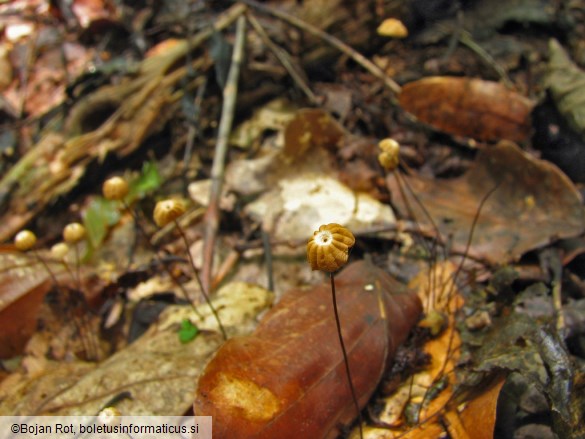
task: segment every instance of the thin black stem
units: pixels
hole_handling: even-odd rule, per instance
[[[424,215],[429,219],[437,238],[430,247],[425,239],[422,240],[422,244],[429,254],[428,284],[429,294],[429,298],[425,312],[428,313],[435,300],[434,295],[435,290],[434,286],[436,273],[433,269],[433,265],[436,261],[436,248],[437,242],[441,243],[442,240],[440,232],[434,221],[423,204],[419,199],[408,183],[406,179],[402,179],[398,169],[393,174],[406,209],[408,215],[409,215],[416,225],[420,234],[422,230],[415,213],[409,201],[403,186],[403,182],[410,192],[415,201],[422,210]],[[447,259],[446,253],[443,258]]]
[[[218,314],[213,305],[203,285],[197,268],[191,254],[189,242],[182,228],[179,224],[175,218],[174,222],[176,227],[179,232],[184,243],[186,247],[186,251],[192,268],[196,279],[202,294],[205,300],[216,320],[220,330],[223,336],[224,340],[227,340],[227,334],[222,324]]]
[[[362,423],[363,425],[363,420],[357,397],[354,388],[350,370],[348,358],[343,339],[341,329],[340,321],[338,313],[336,295],[335,285],[334,280],[334,273],[330,273],[330,280],[331,284],[333,305],[336,324],[340,343],[343,355],[344,362],[349,385],[354,405],[358,415],[358,422],[360,435],[360,439],[363,439],[363,430]]]
[[[41,263],[49,275],[52,281],[54,287],[55,287],[58,291],[60,286],[54,273],[49,266],[45,260],[38,254],[36,250],[32,250],[35,259],[40,263]]]
[[[122,205],[132,218],[137,228],[143,235],[147,244],[153,252],[155,258],[166,272],[173,282],[181,291],[185,299],[188,302],[195,313],[201,320],[203,317],[194,304],[185,288],[184,287],[158,254],[159,250],[156,245],[152,243],[151,238],[144,228],[141,224],[138,217],[135,213],[125,201],[122,201]]]
[[[74,244],[75,248],[75,254],[76,274],[76,282],[78,291],[81,291],[81,285],[80,266],[80,262],[79,247],[77,242]]]
[[[274,291],[273,261],[272,256],[272,251],[270,241],[270,237],[268,233],[263,229],[261,231],[262,243],[264,251],[266,266],[268,282],[268,290]]]
[[[495,186],[488,191],[481,200],[472,222],[467,242],[463,256],[453,276],[447,296],[447,307],[449,307],[453,294],[455,290],[458,277],[463,268],[466,258],[471,246],[475,229],[479,220],[481,212],[485,204],[491,196],[500,186],[503,182],[498,182]],[[456,331],[454,327],[452,327],[447,346],[447,352],[450,352],[453,345]],[[448,361],[450,359],[450,355],[445,357],[439,372],[436,376],[438,377],[442,377],[447,367]],[[419,409],[419,414],[427,399],[430,391],[426,391]],[[436,382],[437,378],[433,381]]]

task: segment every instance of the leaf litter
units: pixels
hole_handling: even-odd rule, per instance
[[[322,105],[334,111],[339,110],[345,126],[340,125],[331,115],[320,109],[295,110],[296,102],[290,107],[273,104],[256,113],[231,139],[238,149],[231,151],[226,176],[226,196],[230,201],[222,206],[221,238],[218,242],[217,260],[230,254],[231,265],[221,266],[224,282],[246,279],[255,283],[263,282],[276,275],[275,289],[283,298],[280,306],[286,307],[288,297],[307,292],[306,284],[317,284],[319,277],[309,273],[305,265],[302,248],[309,232],[321,223],[339,219],[354,229],[358,238],[358,245],[352,258],[372,259],[386,269],[394,269],[390,252],[402,263],[419,247],[424,247],[426,256],[447,255],[452,250],[457,254],[465,253],[469,239],[469,257],[479,264],[483,263],[484,277],[474,280],[479,282],[488,279],[494,266],[509,264],[517,269],[519,260],[531,266],[532,273],[537,272],[540,279],[547,279],[546,267],[540,270],[530,258],[539,254],[541,248],[554,246],[559,238],[574,238],[583,233],[583,212],[581,199],[575,187],[558,169],[534,158],[510,143],[502,143],[495,146],[477,142],[510,139],[527,144],[531,125],[527,120],[534,101],[517,92],[511,92],[491,81],[474,79],[473,76],[491,76],[482,70],[469,72],[464,70],[474,65],[465,61],[474,57],[461,56],[461,48],[456,49],[448,63],[438,62],[437,47],[413,47],[411,39],[387,43],[378,59],[401,58],[389,71],[402,83],[412,82],[405,87],[401,96],[404,108],[408,107],[404,99],[410,100],[423,114],[432,115],[427,122],[441,130],[459,136],[472,136],[464,143],[480,147],[473,168],[459,177],[448,179],[424,179],[411,170],[405,172],[402,181],[414,188],[418,198],[405,203],[391,175],[385,180],[376,160],[377,153],[371,149],[378,141],[364,137],[364,133],[380,137],[396,134],[399,139],[407,144],[400,158],[402,165],[415,163],[417,168],[433,154],[429,151],[437,146],[450,149],[461,147],[461,139],[455,137],[447,140],[427,131],[428,136],[419,135],[426,130],[402,114],[402,108],[388,104],[394,101],[388,90],[395,92],[400,88],[389,77],[382,80],[388,91],[373,78],[381,78],[380,72],[339,42],[331,41],[350,58],[369,72],[358,72],[343,60],[336,65],[328,64],[328,69],[336,75],[345,93],[341,103],[328,102]],[[537,329],[516,316],[517,310],[508,306],[519,286],[512,281],[501,288],[494,282],[490,289],[476,289],[472,272],[462,272],[446,260],[436,265],[423,260],[419,265],[423,267],[419,285],[425,314],[415,333],[425,334],[419,344],[409,345],[410,349],[426,357],[428,361],[425,365],[406,364],[403,368],[402,384],[394,397],[376,391],[379,381],[387,374],[379,373],[369,379],[363,400],[374,392],[374,413],[369,416],[367,430],[368,437],[392,437],[391,429],[397,429],[408,437],[427,437],[448,434],[452,437],[491,437],[495,423],[495,409],[504,378],[495,372],[520,370],[532,360],[533,369],[525,368],[526,374],[539,384],[540,393],[550,400],[553,428],[564,437],[578,437],[577,421],[583,411],[578,396],[580,375],[564,345],[548,323]],[[81,95],[66,123],[67,130],[46,135],[0,184],[0,192],[7,213],[3,219],[3,232],[5,238],[31,219],[38,219],[45,206],[50,206],[62,196],[67,196],[73,188],[84,191],[82,175],[92,175],[86,171],[91,163],[97,164],[97,170],[103,174],[102,160],[113,154],[124,160],[132,157],[131,153],[158,136],[165,136],[168,132],[179,133],[170,118],[182,93],[197,102],[198,96],[210,97],[215,91],[209,94],[221,74],[216,68],[227,67],[227,57],[211,55],[211,59],[197,66],[200,75],[189,87],[197,92],[197,96],[185,90],[178,91],[181,76],[188,73],[186,68],[173,76],[177,65],[182,63],[187,49],[184,40],[179,40],[154,54],[126,77],[121,88],[98,87],[98,91],[85,98]],[[41,340],[41,333],[33,335],[20,368],[3,380],[1,386],[9,391],[17,390],[19,399],[2,401],[3,410],[44,413],[92,410],[97,411],[113,397],[118,397],[120,406],[129,413],[164,413],[161,400],[179,414],[188,411],[193,399],[194,386],[205,364],[222,343],[217,334],[194,314],[188,306],[173,306],[140,338],[132,344],[119,343],[114,354],[97,364],[82,362],[75,358],[75,351],[61,350],[56,362],[47,353],[48,340]],[[340,5],[325,4],[317,6],[306,4],[295,11],[307,22],[290,20],[283,11],[277,13],[313,36],[307,39],[312,49],[302,54],[311,62],[331,55],[331,47],[320,47],[319,25],[326,32],[338,33],[337,24],[344,30],[349,42],[363,49],[372,42],[368,35],[375,32],[375,27],[367,27],[362,20],[367,14],[350,13]],[[474,54],[488,63],[494,72],[503,73],[499,65],[480,47],[486,41],[481,41],[482,29],[492,35],[517,20],[528,23],[534,21],[548,25],[555,16],[545,13],[529,15],[534,5],[525,1],[522,7],[513,8],[504,2],[495,18],[482,28],[480,18],[482,10],[478,7],[468,9],[463,27],[476,20],[472,40],[466,32],[453,33],[454,39],[471,48],[476,43]],[[259,91],[276,90],[283,72],[297,72],[295,85],[302,89],[302,80],[315,87],[313,65],[296,50],[300,40],[288,33],[276,34],[273,29],[282,29],[282,21],[275,27],[267,27],[272,38],[295,56],[276,56],[284,65],[271,64],[272,58],[261,56],[257,46],[250,53],[250,66],[260,67],[245,82],[262,70],[269,77],[273,87],[256,87]],[[242,332],[251,332],[255,325],[257,312],[267,306],[270,300],[259,300],[240,316],[232,300],[221,303],[219,291],[215,295],[226,325],[233,329],[242,326]],[[151,266],[173,262],[171,273],[183,280],[191,274],[181,268],[185,258],[178,249],[185,248],[172,241],[177,237],[167,230],[161,237],[168,243],[160,253],[164,262],[158,261]],[[124,264],[110,264],[109,284],[101,293],[113,296],[122,307],[135,306],[132,297],[129,304],[124,304],[126,284],[115,280],[117,274],[126,280],[133,276]],[[129,216],[122,216],[119,226],[114,218],[104,220],[110,223],[99,232],[99,245],[106,247],[115,255],[116,244],[111,244],[120,232],[129,236]],[[214,126],[213,116],[204,115],[198,120],[190,120],[197,128],[197,161],[199,165],[211,160],[202,134]],[[269,346],[271,338],[262,335],[262,329],[269,325],[281,337],[287,322],[270,316],[279,312],[278,304],[260,325],[260,329],[250,339]],[[98,122],[98,127],[90,123],[94,103],[105,103],[104,111],[111,104],[130,118],[114,118]],[[164,174],[168,180],[155,185],[156,199],[165,193],[184,191],[186,186],[175,182],[181,179],[176,171]],[[407,94],[416,86],[426,86],[425,81],[411,82],[414,70],[418,76],[424,63],[423,74],[440,75],[438,89],[425,89],[416,96]],[[349,426],[354,415],[351,410],[341,407],[330,417],[326,416],[327,422],[337,419]],[[191,192],[198,205],[207,206],[206,188],[198,179]],[[246,8],[239,4],[220,17],[217,28],[225,26]],[[190,236],[201,236],[198,222],[205,222],[202,215],[195,213],[187,223]],[[416,40],[419,36],[410,18],[395,10],[383,16],[398,16]],[[39,183],[40,193],[24,201],[16,181],[21,181],[27,189]],[[515,70],[501,76],[503,81],[512,79],[521,85],[516,90],[522,90],[529,81]],[[147,73],[156,63],[153,58],[170,68],[150,82]],[[312,407],[317,407],[316,414],[322,414],[331,398],[318,394]],[[133,207],[143,216],[147,216],[152,197],[147,196]],[[578,272],[579,252],[565,259],[570,275]],[[130,365],[147,384],[142,387],[142,383],[118,373]],[[538,308],[545,306],[529,290],[522,303]],[[177,297],[183,297],[176,287],[166,281],[150,283],[156,288],[171,289]],[[132,98],[124,102],[117,96],[112,100],[112,91],[127,92],[127,86],[134,90]],[[447,246],[446,250],[439,250],[423,236],[434,236]],[[371,346],[378,356],[386,348],[383,337]],[[579,337],[579,312],[574,317],[572,337]],[[181,343],[180,334],[189,332],[185,338],[191,339],[194,327],[200,332],[189,343]],[[136,271],[155,280],[152,268],[141,267]],[[525,56],[528,63],[538,60],[541,54],[535,50]],[[258,379],[268,382],[276,382],[277,376],[256,374]],[[422,19],[430,28],[441,21],[431,16]],[[465,73],[466,78],[458,80],[444,76],[453,72]],[[334,389],[345,388],[343,379],[328,383]],[[383,355],[385,364],[403,361],[398,352],[398,359]],[[134,23],[137,46],[141,45],[139,23]],[[403,238],[403,253],[395,251],[394,242]],[[154,370],[158,367],[163,373],[142,369],[137,357]],[[214,325],[206,306],[199,306],[200,312]],[[508,340],[493,337],[499,330],[511,335]],[[75,147],[91,144],[91,148],[80,155]],[[313,424],[309,428],[335,430],[325,423],[321,426]],[[192,280],[187,286],[191,292],[198,293],[198,288]],[[217,99],[214,106],[207,106],[210,115],[217,114]],[[151,253],[137,257],[140,263],[152,258]],[[91,284],[91,273],[84,273],[84,285]],[[372,303],[370,311],[379,317],[380,308]],[[578,285],[573,275],[564,279],[572,286]],[[426,224],[428,212],[439,230],[438,236],[434,224]],[[261,417],[270,416],[271,410],[252,413]],[[190,174],[206,177],[204,167]],[[242,102],[250,96],[244,86],[241,93]],[[292,248],[293,254],[277,253],[285,247]],[[319,87],[331,94],[332,87],[325,83]],[[33,294],[33,289],[27,287],[21,290],[23,295]],[[389,198],[399,217],[398,222],[388,203]],[[226,350],[239,343],[234,339],[225,345]],[[417,64],[416,58],[422,54],[429,59]],[[261,392],[267,401],[275,402],[265,390]],[[202,246],[200,240],[191,250],[197,253]],[[271,10],[269,6],[254,6],[259,11]],[[429,174],[429,167],[426,163],[419,172]],[[112,387],[103,386],[108,377],[112,378]],[[494,92],[485,94],[480,91],[466,92],[478,88]],[[236,315],[231,317],[225,311],[233,307]],[[71,157],[58,154],[58,150],[66,150]],[[474,323],[468,319],[473,315],[481,316]],[[503,316],[509,312],[515,313],[508,321]],[[407,222],[414,210],[413,226]],[[241,297],[237,301],[241,307],[247,301]],[[286,422],[298,422],[298,418],[285,418]],[[332,361],[339,366],[340,358],[338,354]],[[288,293],[282,293],[289,285],[295,287]],[[152,84],[165,84],[170,87],[157,88]],[[469,152],[459,150],[457,154],[471,156]],[[132,400],[127,398],[130,394],[142,396]],[[82,25],[91,27],[91,17]],[[176,139],[170,149],[176,154]],[[484,380],[485,375],[495,375],[492,380]],[[570,400],[569,406],[562,406],[562,400]],[[108,11],[103,16],[116,20]],[[355,111],[348,111],[348,105],[355,105]],[[141,126],[136,134],[130,127]],[[268,16],[258,21],[262,27]],[[285,373],[290,372],[285,365],[280,365]],[[422,202],[427,212],[423,212],[418,201]],[[272,351],[268,353],[263,359],[270,360]],[[349,436],[357,437],[355,427]],[[130,131],[138,136],[129,140]],[[361,275],[353,274],[359,284]],[[456,288],[453,282],[453,277],[459,280]],[[175,158],[169,162],[176,165],[179,161]],[[162,102],[162,95],[172,98]],[[25,206],[32,206],[34,211],[27,211]],[[85,11],[89,18],[95,12]],[[217,362],[224,355],[219,351]],[[77,207],[73,206],[70,212],[77,212]],[[368,413],[372,412],[372,405],[368,405]],[[404,230],[408,230],[409,238],[405,237]],[[129,238],[118,242],[130,243]],[[191,390],[181,392],[177,387]],[[447,27],[447,35],[454,29]],[[343,127],[351,127],[352,134]],[[310,312],[305,318],[315,317]],[[544,297],[549,298],[547,288]],[[134,114],[131,109],[141,110]],[[468,234],[473,230],[472,240]],[[96,17],[103,13],[98,10]]]
[[[203,316],[203,320],[188,307],[173,306],[164,311],[156,324],[138,340],[101,363],[72,362],[64,369],[60,363],[48,362],[43,370],[35,374],[19,373],[0,383],[0,393],[5,395],[0,401],[0,413],[18,415],[34,414],[39,415],[71,415],[97,413],[106,406],[107,402],[119,394],[127,394],[128,398],[121,401],[117,406],[122,412],[137,415],[182,415],[191,406],[196,380],[203,366],[223,342],[216,330],[215,322],[206,305],[201,305],[199,314]],[[245,333],[250,331],[258,314],[272,303],[272,294],[266,290],[249,284],[236,283],[225,285],[216,295],[214,301],[224,324],[233,335]],[[182,322],[186,319],[190,320],[201,332],[192,342],[184,344],[179,340],[179,333]]]

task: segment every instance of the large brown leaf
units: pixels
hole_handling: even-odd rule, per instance
[[[401,106],[422,121],[442,131],[452,134],[470,137],[480,140],[499,140],[504,139],[516,141],[527,140],[531,130],[530,114],[534,104],[530,100],[498,83],[479,79],[448,77],[431,77],[405,84],[399,98]]]
[[[321,438],[336,437],[339,426],[350,423],[356,415],[346,377],[333,314],[330,286],[326,283],[309,289],[296,289],[288,292],[274,309],[269,312],[252,335],[229,340],[218,352],[200,379],[194,409],[196,415],[212,415],[214,420],[214,435],[223,438]],[[353,382],[362,408],[375,389],[384,371],[392,361],[396,348],[406,337],[410,328],[416,323],[421,307],[418,297],[380,269],[366,262],[358,262],[351,265],[336,278],[338,305],[344,339],[350,360]]]

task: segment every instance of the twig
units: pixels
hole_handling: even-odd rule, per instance
[[[337,38],[296,17],[285,12],[268,7],[253,0],[242,0],[240,2],[248,5],[253,8],[276,17],[313,35],[325,41],[351,58],[374,76],[381,80],[394,94],[399,94],[402,88],[385,73],[385,72],[364,56]]]
[[[221,283],[227,276],[240,259],[240,252],[236,250],[232,250],[223,260],[215,275],[211,285],[211,291],[217,288]]]
[[[223,93],[223,104],[214,158],[211,173],[211,184],[209,204],[204,219],[204,238],[202,280],[204,288],[210,293],[212,265],[215,243],[219,222],[219,200],[222,188],[226,153],[227,155],[228,141],[234,116],[238,85],[239,74],[244,52],[246,21],[245,17],[240,16],[237,21],[236,37],[232,57],[232,61]]]
[[[313,93],[300,72],[298,67],[293,64],[288,53],[273,42],[260,23],[252,13],[248,12],[247,17],[251,25],[267,47],[271,50],[298,86],[314,105],[317,103],[317,96]]]

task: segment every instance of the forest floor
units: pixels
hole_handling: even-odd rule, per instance
[[[585,382],[585,142],[585,2],[528,0],[442,1],[415,0],[218,2],[165,0],[160,2],[18,0],[0,3],[0,275],[0,415],[94,415],[112,406],[124,415],[212,415],[215,437],[516,438],[585,438]],[[320,226],[333,223],[347,227],[355,237],[347,267],[330,276],[310,268],[306,243]],[[336,330],[330,280],[335,283],[340,322],[360,414],[355,407]],[[116,175],[124,179],[111,193],[103,184]],[[80,224],[80,237],[63,232],[71,222]]]

